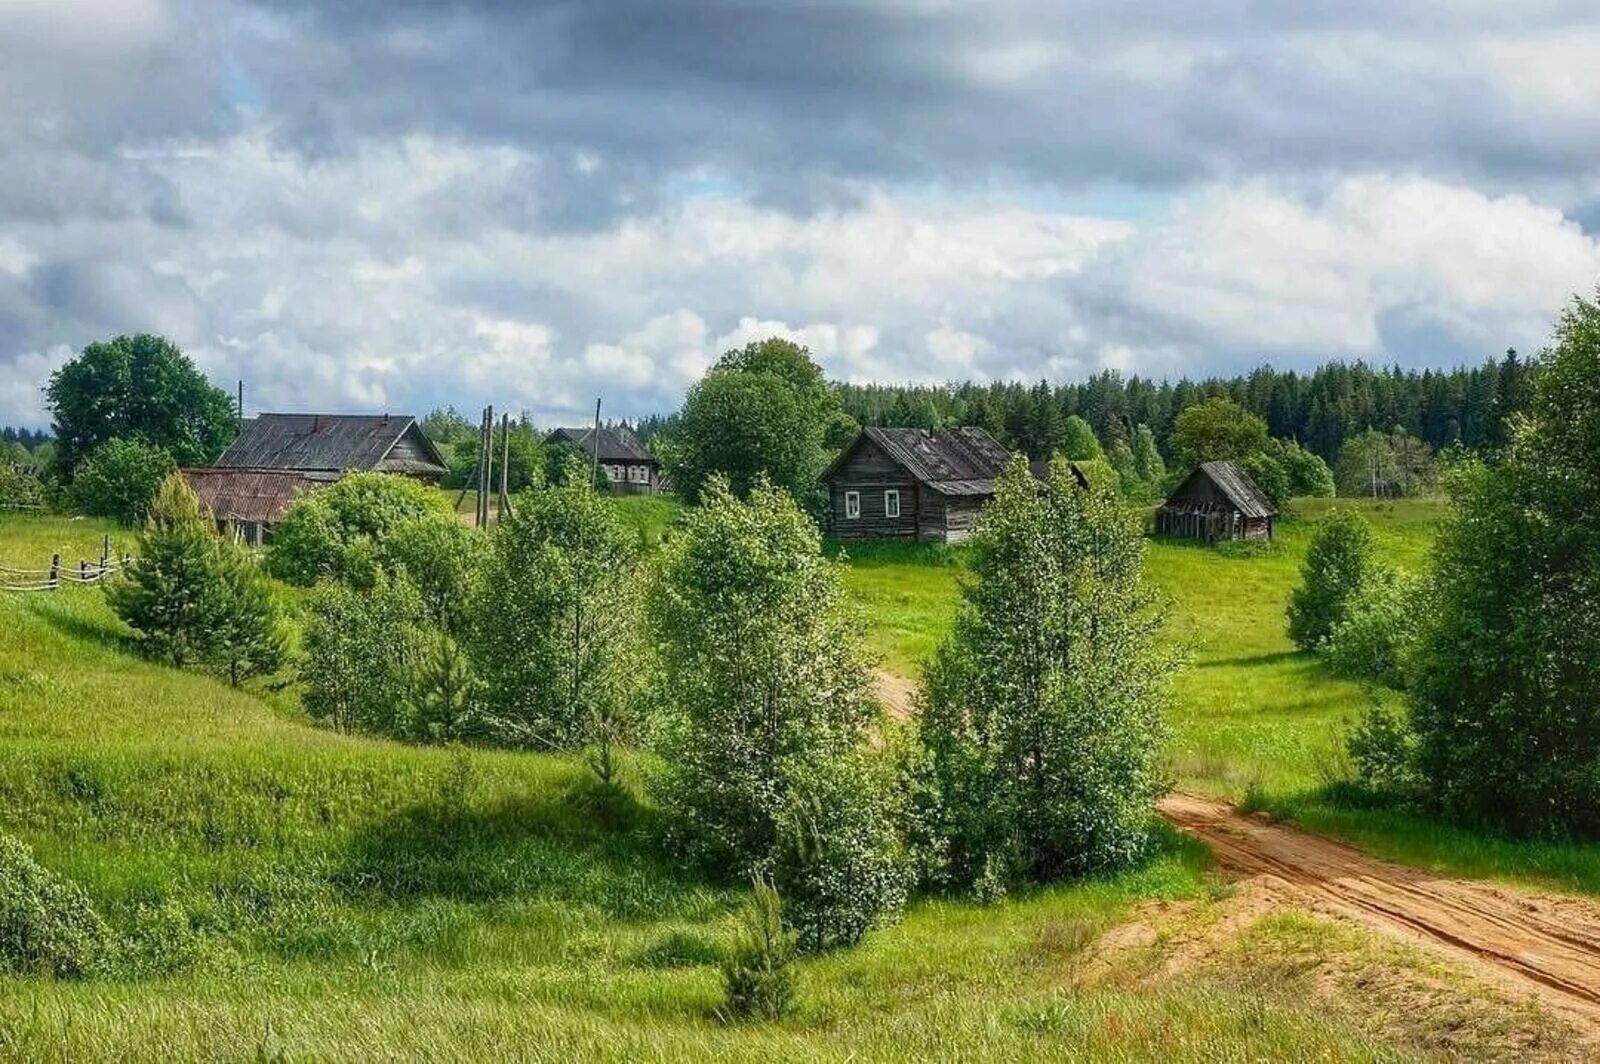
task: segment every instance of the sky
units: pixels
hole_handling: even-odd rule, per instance
[[[416,412],[444,404],[524,410],[546,425],[580,417],[599,395],[613,417],[670,411],[722,350],[774,333],[805,342],[832,378],[858,381],[1075,380],[1096,372],[1192,377],[1356,358],[1411,367],[1454,365],[1544,345],[1561,306],[1600,278],[1600,7],[1552,0],[1147,0],[560,0],[545,3],[504,0],[0,0],[0,424],[46,425],[41,385],[55,367],[93,340],[142,331],[167,335],[228,391],[243,378],[247,409]]]

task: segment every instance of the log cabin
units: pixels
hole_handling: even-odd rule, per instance
[[[994,483],[1012,459],[1011,454],[983,428],[969,427],[932,431],[927,429],[867,427],[837,456],[822,476],[828,492],[828,531],[840,539],[882,538],[910,538],[948,543],[960,542],[974,531],[984,506],[994,494]],[[1084,474],[1074,465],[1071,470],[1080,487],[1088,486]],[[1033,465],[1035,476],[1042,476],[1044,463]]]

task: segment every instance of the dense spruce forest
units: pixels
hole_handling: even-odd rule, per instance
[[[933,427],[970,423],[986,428],[1008,446],[1038,457],[1059,450],[1067,417],[1078,414],[1090,423],[1106,447],[1131,436],[1134,425],[1149,424],[1164,452],[1174,418],[1184,408],[1212,397],[1226,397],[1265,420],[1273,437],[1294,439],[1332,463],[1347,438],[1372,428],[1389,433],[1398,426],[1436,450],[1455,444],[1478,452],[1505,442],[1508,417],[1528,404],[1537,363],[1509,350],[1504,357],[1473,368],[1414,371],[1375,368],[1364,363],[1329,362],[1308,373],[1281,372],[1265,365],[1243,376],[1160,382],[1108,371],[1080,382],[1053,385],[1044,380],[1030,387],[1018,382],[916,386],[841,384],[839,388],[843,408],[861,424]]]

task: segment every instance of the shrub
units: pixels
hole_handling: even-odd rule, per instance
[[[1273,438],[1268,441],[1263,453],[1278,462],[1287,472],[1289,496],[1294,497],[1306,496],[1319,497],[1330,497],[1336,494],[1335,478],[1332,470],[1320,456],[1304,448],[1296,440]]]
[[[1347,738],[1346,745],[1358,779],[1370,793],[1386,798],[1405,800],[1418,796],[1421,791],[1421,778],[1418,771],[1418,738],[1403,714],[1381,704],[1375,704],[1364,713]]]
[[[917,786],[918,841],[935,882],[995,896],[1011,878],[1043,880],[1129,865],[1147,851],[1154,800],[1165,789],[1156,763],[1174,658],[1156,642],[1162,616],[1143,574],[1143,541],[1137,517],[1124,509],[1109,489],[1079,490],[1060,464],[1051,470],[1049,490],[1041,492],[1020,459],[1003,475],[972,544],[972,573],[952,633],[940,647],[926,677],[917,733],[924,749]]]
[[[488,725],[499,742],[562,750],[617,737],[634,697],[640,671],[638,628],[639,575],[635,556],[636,539],[619,520],[614,507],[584,481],[523,494],[515,512],[494,530],[473,613],[472,656],[488,700]]]
[[[389,571],[403,570],[417,589],[433,622],[451,633],[459,634],[464,631],[487,545],[485,538],[462,524],[452,513],[430,513],[401,524],[387,537],[381,548],[381,564]]]
[[[59,978],[80,978],[104,972],[112,943],[110,930],[91,905],[81,888],[39,866],[26,846],[14,838],[0,834],[0,971],[19,976],[46,974]]]
[[[723,976],[726,995],[725,1018],[777,1020],[788,1014],[793,1006],[795,980],[792,965],[795,952],[794,935],[785,924],[783,903],[777,890],[768,882],[757,878],[754,884],[754,897],[745,912],[739,933],[723,965]]]
[[[19,466],[4,458],[0,458],[0,509],[11,508],[29,509],[43,506],[45,502],[44,485],[38,478],[27,473]]]
[[[1292,497],[1292,484],[1289,472],[1280,460],[1264,452],[1258,452],[1241,460],[1239,465],[1268,497],[1276,508],[1283,509],[1287,507]]]
[[[374,472],[356,472],[347,474],[331,486],[305,494],[294,502],[274,528],[272,543],[267,556],[269,572],[288,582],[306,587],[327,576],[342,578],[353,574],[355,584],[370,579],[370,565],[359,565],[346,554],[364,540],[374,546],[380,562],[389,537],[404,525],[429,515],[453,515],[448,499],[440,491],[406,477]],[[373,557],[357,549],[356,559]]]
[[[142,522],[149,512],[157,491],[177,466],[165,449],[134,439],[112,439],[95,449],[79,467],[72,484],[72,497],[77,508],[86,514],[113,518],[131,526]]]
[[[1378,571],[1375,546],[1370,527],[1361,515],[1336,509],[1317,527],[1301,570],[1301,584],[1293,591],[1287,611],[1289,635],[1303,650],[1315,649],[1344,617],[1350,600]]]
[[[1401,573],[1377,574],[1360,587],[1348,603],[1343,617],[1336,623],[1320,648],[1331,669],[1343,675],[1383,684],[1396,689],[1404,689],[1408,663],[1414,650],[1426,609],[1422,602],[1423,586],[1421,581]]]
[[[788,924],[796,930],[801,948],[813,951],[857,943],[866,932],[902,909],[906,897],[909,863],[895,828],[899,818],[891,778],[881,763],[861,754],[816,765],[790,779],[793,789],[778,825],[779,840],[773,878],[784,897]]]
[[[380,574],[370,589],[354,589],[340,583],[326,582],[318,587],[311,601],[300,668],[306,712],[341,731],[362,731],[399,738],[418,737],[411,707],[413,703],[412,681],[427,656],[430,644],[426,613],[419,594],[404,577],[391,579]]]

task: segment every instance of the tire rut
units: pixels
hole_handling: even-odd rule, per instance
[[[1474,881],[1454,879],[1380,860],[1344,843],[1243,815],[1229,804],[1190,794],[1176,792],[1161,801],[1160,810],[1173,824],[1209,845],[1223,869],[1238,876],[1268,879],[1287,898],[1421,943],[1466,963],[1474,972],[1510,987],[1533,993],[1544,1002],[1584,1021],[1591,1029],[1600,1023],[1600,907],[1583,900],[1542,895]]]

